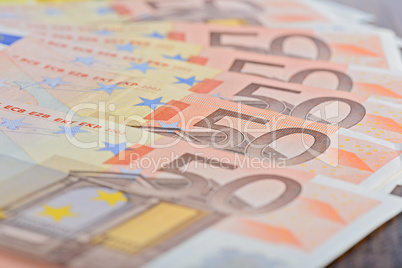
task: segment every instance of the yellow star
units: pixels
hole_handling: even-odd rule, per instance
[[[120,192],[110,193],[99,190],[97,190],[97,192],[99,195],[98,197],[92,198],[92,200],[97,201],[105,201],[111,206],[115,206],[116,204],[117,203],[121,201],[126,203],[127,199],[122,192]]]
[[[71,205],[68,205],[63,207],[55,208],[57,207],[52,207],[47,205],[43,205],[44,211],[43,211],[37,214],[40,216],[46,216],[50,217],[56,222],[60,222],[63,218],[68,217],[78,217],[78,214],[73,213],[69,210],[71,210]]]
[[[5,213],[1,210],[0,211],[0,221],[2,219],[6,219],[6,217]]]

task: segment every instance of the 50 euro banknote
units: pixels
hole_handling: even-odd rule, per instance
[[[262,160],[266,159],[276,164],[280,163],[287,166],[369,187],[376,187],[390,177],[398,173],[401,165],[400,149],[390,142],[382,141],[347,129],[288,116],[271,111],[246,106],[200,94],[193,94],[187,96],[179,101],[169,103],[158,108],[143,119],[150,120],[139,128],[174,137],[198,144],[207,145],[217,149],[231,152]]]
[[[367,97],[383,96],[392,101],[401,98],[401,91],[399,85],[401,82],[401,77],[396,73],[384,70],[333,63],[321,61],[313,61],[269,55],[264,55],[256,53],[230,50],[229,49],[205,47],[200,54],[190,57],[187,61],[232,72],[244,73],[278,80],[291,83],[304,84],[316,87],[350,92]]]
[[[359,66],[363,66],[396,71],[401,71],[402,67],[395,35],[391,32],[384,29],[333,31],[316,29],[313,27],[309,29],[286,28],[238,27],[222,26],[210,24],[175,22],[150,22],[148,28],[146,23],[140,23],[117,26],[105,26],[100,30],[91,32],[116,38],[145,37],[163,38],[208,46],[226,47],[266,54],[326,61]],[[60,27],[58,31],[56,25],[39,31],[41,25],[37,25],[36,33],[45,36],[51,36],[57,34],[84,34],[86,31],[75,31],[84,28]]]
[[[44,54],[43,46],[27,38],[13,45],[7,52],[11,57],[16,59],[21,56],[30,60],[18,62],[29,67],[29,61],[39,61],[47,57],[53,61],[57,59],[57,66],[69,67],[73,70],[77,65],[81,68],[86,66],[91,68],[134,77],[140,76],[151,80],[156,79],[167,84],[167,87],[176,86],[181,89],[188,90],[188,94],[194,93],[202,93],[248,105],[258,108],[271,110],[280,113],[300,118],[339,126],[397,145],[401,139],[400,114],[397,103],[359,96],[349,92],[309,87],[309,86],[287,83],[240,73],[228,72],[220,72],[214,69],[186,63],[179,61],[157,59],[138,56],[128,56],[124,54],[100,49],[93,49],[87,46],[77,45],[65,42],[48,41],[44,43],[48,48]],[[33,66],[29,72],[44,72],[43,68]],[[161,90],[155,97],[164,97],[165,90]],[[50,48],[58,53],[49,53]],[[104,78],[111,74],[102,74]],[[85,70],[86,74],[92,70]],[[176,96],[182,97],[183,93]]]
[[[171,28],[171,24],[164,21],[158,21],[136,22],[131,23],[123,22],[106,22],[108,23],[101,22],[94,24],[88,24],[84,23],[80,24],[60,24],[46,23],[34,21],[1,21],[2,25],[7,27],[21,30],[35,34],[45,35],[47,33],[63,33],[61,32],[70,33],[77,33],[81,32],[86,33],[92,33],[109,36],[117,32],[125,32],[130,35],[149,35],[156,31],[162,34],[169,32]]]
[[[32,33],[30,36],[38,38],[50,38],[56,41],[66,41],[78,43],[82,43],[93,46],[95,45],[100,48],[105,48],[111,50],[129,53],[134,53],[140,55],[151,55],[163,57],[173,57],[179,55],[182,59],[187,58],[200,52],[202,48],[202,46],[198,44],[192,44],[180,42],[172,40],[162,40],[163,36],[156,32],[154,33],[134,36],[130,37],[113,36],[104,35],[101,33],[92,32],[54,31],[41,31],[43,32]]]
[[[168,1],[118,1],[111,4],[114,9],[120,14],[126,17],[129,17],[134,20],[145,20],[149,21],[162,20],[180,20],[191,21],[220,22],[238,23],[242,24],[246,23],[251,24],[261,24],[254,15],[256,11],[261,12],[261,6],[249,1],[218,0],[210,1],[199,0],[189,1],[184,1],[170,0]]]
[[[34,54],[38,57],[51,59],[70,66],[76,66],[80,68],[90,68],[101,71],[115,73],[133,77],[141,77],[166,83],[173,84],[177,87],[186,90],[190,88],[199,81],[217,76],[222,71],[213,68],[189,63],[183,61],[175,60],[167,56],[163,58],[146,55],[129,54],[100,48],[94,48],[88,45],[65,41],[55,41],[52,39],[42,38],[39,43],[38,40],[27,37],[19,42],[14,44],[12,50],[21,50],[21,53],[30,53]],[[44,47],[54,51],[54,53],[42,53]]]
[[[217,258],[226,263],[242,260],[253,263],[281,265],[287,267],[311,266],[319,267],[327,264],[374,229],[401,211],[402,204],[399,198],[374,193],[366,189],[311,173],[289,168],[266,169],[258,163],[245,163],[243,157],[236,157],[231,153],[206,147],[198,148],[184,141],[176,142],[170,138],[96,119],[73,116],[36,106],[0,99],[0,106],[0,151],[1,165],[8,167],[9,176],[0,180],[2,197],[0,204],[0,243],[3,247],[68,267],[124,267],[128,266],[161,267],[171,266],[184,267],[195,265],[203,267]],[[197,245],[197,251],[189,250]],[[176,258],[186,252],[185,257]]]
[[[38,37],[40,40],[68,42],[73,42],[87,46],[94,44],[101,48],[122,53],[163,58],[189,62],[226,71],[251,74],[292,83],[304,84],[321,88],[327,88],[350,92],[367,97],[375,97],[380,96],[388,100],[398,102],[402,94],[400,88],[402,80],[398,73],[375,68],[369,68],[323,61],[315,61],[270,55],[264,55],[256,53],[213,47],[202,47],[201,45],[139,37],[135,38],[102,37],[85,33],[71,34],[51,34],[46,36]]]
[[[119,14],[113,9],[112,9],[107,1],[98,1],[94,2],[86,1],[81,1],[81,4],[76,1],[73,3],[68,3],[60,4],[53,2],[44,3],[35,5],[4,5],[0,6],[0,11],[2,14],[0,21],[5,23],[12,22],[38,22],[56,24],[95,24],[101,21],[104,23],[109,22],[115,23],[124,21],[123,16]]]
[[[234,27],[214,25],[177,22],[171,22],[171,31],[166,35],[176,40],[200,44],[204,46],[226,47],[253,52],[283,56],[335,62],[345,64],[370,67],[395,71],[400,71],[402,68],[402,63],[400,59],[396,38],[392,32],[386,30],[346,31],[326,31],[311,29],[293,29],[254,27],[250,26],[246,27]]]
[[[250,1],[216,0],[210,1],[206,0],[186,1],[168,0],[170,1],[139,1],[125,0],[113,2],[112,5],[120,14],[130,17],[135,20],[149,19],[152,20],[167,20],[171,19],[191,21],[212,21],[224,18],[235,18],[251,24],[270,26],[280,26],[297,27],[320,23],[321,24],[327,24],[338,23],[345,20],[345,16],[343,14],[342,19],[338,16],[334,16],[332,11],[313,4],[309,1],[292,0],[282,1],[277,0],[263,1],[254,0]]]
[[[361,133],[331,125],[308,121],[271,111],[222,100],[218,97],[208,96],[201,97],[194,92],[202,88],[203,84],[195,85],[192,91],[175,89],[173,84],[164,84],[142,78],[131,78],[103,72],[63,65],[58,62],[16,53],[10,55],[7,66],[8,78],[14,76],[17,83],[6,87],[9,98],[23,102],[27,102],[67,112],[71,109],[82,116],[100,117],[102,108],[106,118],[129,118],[135,116],[137,126],[149,121],[159,124],[165,134],[189,138],[199,144],[199,138],[191,139],[195,135],[205,135],[205,139],[211,138],[211,142],[218,144],[222,141],[233,147],[228,149],[240,154],[249,154],[247,145],[260,136],[272,136],[272,141],[261,139],[268,145],[283,134],[288,137],[283,144],[285,152],[277,155],[272,159],[288,159],[299,168],[356,183],[363,183],[369,187],[373,187],[385,180],[400,168],[399,149],[393,141],[371,137]],[[235,141],[230,139],[215,129],[204,129],[207,133],[187,133],[187,129],[192,131],[198,121],[204,118],[209,126],[225,114],[227,110],[234,118],[229,117],[230,131],[234,132]],[[342,123],[347,123],[361,117],[361,111],[348,117],[342,111],[340,117],[346,116]],[[304,129],[311,125],[313,129],[306,140],[312,139],[305,144]],[[242,134],[244,122],[254,124],[257,119],[255,127],[247,130]],[[18,82],[22,79],[19,66],[27,74],[22,83]],[[231,84],[221,89],[230,93]],[[14,70],[10,69],[13,60],[17,64]],[[356,102],[351,106],[363,107],[361,103]],[[356,125],[355,129],[365,132],[362,127]],[[382,135],[393,135],[380,129]],[[303,96],[311,96],[308,88]],[[300,152],[293,151],[299,145]],[[223,114],[213,117],[214,112]],[[208,105],[215,107],[215,111],[211,110]],[[344,168],[335,168],[340,163]],[[255,118],[249,122],[244,118]],[[248,113],[243,116],[243,109]],[[313,118],[318,115],[308,114]],[[289,101],[292,97],[285,96]],[[308,150],[303,154],[303,148]],[[247,131],[257,132],[248,134]],[[318,140],[312,144],[311,140]],[[262,153],[259,157],[266,157]],[[350,100],[345,104],[351,104]]]

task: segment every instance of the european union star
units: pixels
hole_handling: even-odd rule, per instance
[[[183,78],[175,76],[175,77],[178,81],[174,83],[177,84],[186,84],[190,86],[193,86],[195,82],[196,83],[201,82],[201,81],[195,79],[195,76],[194,76],[187,78]]]
[[[127,51],[131,53],[134,52],[132,51],[138,48],[138,47],[131,44],[132,43],[126,43],[128,44],[119,45],[115,45],[117,46],[117,50],[120,51]]]
[[[156,31],[152,32],[154,33],[148,34],[143,35],[150,38],[156,38],[161,39],[165,38],[165,35],[161,34]]]
[[[126,146],[127,142],[125,142],[118,144],[114,144],[106,142],[102,142],[105,144],[105,148],[98,149],[97,151],[109,151],[113,153],[115,155],[117,155],[122,151],[126,150]]]
[[[146,63],[138,64],[134,63],[130,63],[132,66],[127,69],[130,70],[138,70],[145,74],[148,70],[152,70],[156,69],[155,67],[151,67],[148,62],[144,62]]]
[[[19,129],[19,127],[23,126],[27,126],[31,124],[23,123],[22,121],[26,118],[23,118],[12,120],[6,118],[2,118],[3,122],[1,124],[0,122],[0,127],[3,126],[4,126],[13,131]]]
[[[174,56],[164,55],[163,56],[164,58],[169,59],[183,61],[187,61],[188,59],[182,57],[181,54],[178,54]]]
[[[96,89],[93,90],[96,91],[104,91],[108,93],[110,95],[112,94],[114,90],[116,90],[125,89],[122,87],[118,87],[117,84],[108,85],[100,83],[97,83],[100,87]]]
[[[0,82],[0,87],[11,87],[11,85],[5,84],[6,80],[5,78],[3,79],[1,79]]]
[[[179,121],[169,124],[159,121],[156,121],[160,124],[161,128],[165,129],[166,132],[173,132],[177,130],[182,130],[182,129],[178,127]]]
[[[73,137],[78,133],[91,133],[88,131],[80,129],[82,126],[78,125],[80,126],[70,127],[66,127],[60,126],[58,127],[62,129],[60,131],[53,133],[56,134],[66,134],[70,137],[72,138]]]
[[[51,78],[43,77],[44,80],[38,83],[41,84],[45,84],[49,86],[53,89],[58,86],[62,84],[66,84],[69,82],[62,81],[63,77],[61,76],[62,77],[55,78]]]
[[[156,109],[158,105],[162,105],[167,104],[162,102],[161,101],[162,97],[154,99],[153,100],[140,97],[140,99],[144,102],[134,105],[135,106],[147,106],[154,110]]]
[[[109,14],[114,12],[114,9],[113,9],[109,7],[101,7],[97,9],[97,13],[101,15],[104,15]]]
[[[75,61],[73,62],[79,62],[84,64],[88,66],[90,66],[94,63],[98,61],[96,60],[95,60],[93,56],[89,56],[91,57],[76,57]]]

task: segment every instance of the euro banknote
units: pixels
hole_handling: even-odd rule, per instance
[[[124,18],[120,15],[105,1],[90,2],[88,1],[83,1],[76,3],[66,3],[62,5],[57,5],[57,3],[46,3],[39,5],[0,5],[0,21],[9,22],[18,22],[22,21],[31,22],[37,22],[59,24],[85,24],[95,24],[98,22],[103,21],[103,23],[112,22],[119,22],[124,21]]]
[[[144,119],[150,120],[140,127],[160,134],[169,135],[198,144],[208,145],[214,148],[259,159],[268,159],[275,164],[279,163],[299,169],[366,186],[371,188],[379,185],[387,178],[398,173],[401,167],[400,149],[396,148],[394,144],[385,142],[344,128],[304,120],[279,114],[272,111],[243,106],[217,98],[199,94],[192,94],[175,103],[159,107]],[[162,129],[166,124],[173,127],[169,130]]]
[[[233,72],[250,74],[257,76],[280,80],[285,82],[310,85],[320,88],[327,88],[335,90],[345,91],[368,97],[382,96],[387,97],[391,100],[395,97],[399,99],[402,94],[399,86],[401,79],[398,73],[369,68],[359,67],[351,65],[340,64],[321,61],[313,61],[269,55],[264,55],[256,53],[239,51],[234,52],[228,49],[206,47],[196,56],[192,57],[187,61],[211,67]]]
[[[126,38],[140,36],[153,36],[209,46],[226,47],[266,54],[335,62],[346,64],[371,67],[396,71],[402,71],[402,63],[398,56],[399,50],[395,35],[390,31],[384,29],[374,30],[325,31],[312,28],[297,29],[253,27],[233,27],[210,24],[175,22],[150,22],[148,27],[146,23],[124,24],[105,26],[100,26],[91,28],[79,26],[57,27],[58,25],[41,29],[40,25],[25,25],[24,30],[30,29],[36,33],[49,36],[50,33],[56,34],[61,32],[66,33],[76,33],[89,31],[103,35]]]
[[[139,77],[129,77],[113,73],[105,73],[100,71],[63,64],[51,60],[26,56],[20,53],[10,54],[1,53],[0,55],[4,70],[4,78],[2,84],[3,91],[2,96],[19,102],[37,105],[65,112],[72,110],[83,116],[99,117],[98,106],[93,109],[84,105],[89,104],[104,104],[109,115],[130,115],[134,114],[141,118],[147,115],[151,106],[155,108],[159,105],[174,100],[180,99],[189,94],[186,90],[181,90],[173,84],[168,84]],[[134,102],[139,105],[134,106]]]
[[[218,0],[210,1],[199,0],[189,1],[184,1],[170,0],[168,1],[117,1],[112,3],[112,7],[123,16],[128,17],[134,20],[149,20],[153,21],[158,20],[169,20],[173,19],[178,20],[211,22],[211,21],[220,22],[228,20],[232,22],[251,24],[261,24],[255,16],[256,11],[261,12],[261,6],[249,1]],[[139,4],[140,8],[137,8]]]
[[[22,52],[34,54],[39,57],[52,59],[71,66],[85,67],[108,72],[112,72],[127,76],[138,77],[142,77],[167,83],[172,84],[181,89],[189,89],[198,81],[214,77],[220,73],[220,70],[173,59],[169,56],[162,57],[153,57],[149,55],[128,54],[106,49],[98,48],[94,48],[88,45],[65,41],[55,41],[52,39],[40,39],[41,44],[36,40],[28,37],[15,44],[12,49],[21,50]],[[56,53],[42,53],[44,47],[54,51]],[[195,82],[190,82],[192,76]],[[190,78],[189,82],[184,81]]]
[[[211,1],[203,0],[187,1],[167,0],[151,1],[122,0],[113,2],[112,6],[122,15],[130,17],[135,20],[167,20],[171,19],[191,21],[207,21],[224,18],[234,18],[243,20],[250,24],[270,26],[291,26],[300,27],[301,25],[322,24],[328,24],[338,23],[345,20],[345,16],[334,16],[334,11],[312,4],[311,1],[290,0],[284,1],[277,0],[261,1],[257,0],[247,1],[223,0],[215,0]],[[142,8],[136,8],[138,4]],[[144,5],[147,9],[143,9]]]
[[[42,37],[48,40],[73,42],[89,46],[94,46],[123,53],[157,57],[189,62],[226,71],[251,74],[292,83],[304,84],[321,88],[327,88],[350,92],[367,97],[373,97],[380,96],[390,101],[401,98],[402,94],[400,87],[402,80],[399,73],[375,68],[371,68],[321,61],[315,61],[271,55],[263,55],[256,53],[232,50],[224,48],[206,47],[199,45],[172,41],[164,42],[164,40],[140,37],[136,38],[123,38],[103,37],[86,33],[65,33],[63,34],[50,34]]]
[[[401,128],[402,82],[400,58],[392,32],[373,26],[374,16],[323,0],[0,0],[0,204],[0,268],[82,268],[175,267],[179,268],[264,267],[325,267],[377,228],[402,211],[402,202],[393,189],[402,182]],[[391,263],[382,255],[384,265]]]
[[[146,55],[151,55],[163,57],[174,57],[180,55],[182,59],[188,59],[191,55],[195,55],[201,51],[202,45],[179,42],[171,40],[161,40],[163,36],[156,32],[149,34],[132,37],[119,37],[109,36],[97,33],[73,32],[46,31],[39,34],[32,35],[33,37],[42,38],[50,38],[56,41],[67,41],[71,42],[82,43],[93,46],[95,45],[100,48],[104,48],[117,51]]]
[[[262,109],[270,110],[302,119],[336,125],[340,127],[352,130],[379,140],[391,142],[397,149],[401,139],[400,135],[401,131],[400,111],[399,110],[400,104],[376,99],[359,96],[348,92],[316,88],[303,85],[297,85],[249,75],[240,75],[230,72],[223,72],[214,78],[202,81],[189,90],[198,93],[208,94],[222,99],[229,100]]]
[[[12,53],[13,57],[22,56],[37,61],[47,57],[58,61],[59,67],[65,64],[71,68],[77,67],[87,67],[122,74],[133,77],[139,76],[176,86],[189,92],[202,93],[248,105],[258,108],[267,109],[280,113],[308,120],[337,125],[381,140],[391,142],[397,145],[401,140],[400,114],[398,110],[399,104],[384,100],[359,96],[349,92],[325,89],[287,83],[249,75],[230,72],[222,72],[204,67],[177,61],[162,59],[156,60],[152,58],[129,56],[120,53],[64,42],[50,40],[43,44],[49,47],[44,54],[43,46],[27,38],[15,44],[7,53]],[[53,49],[57,54],[49,53],[49,49]],[[32,72],[38,72],[42,71],[37,69]],[[184,97],[183,93],[177,96]],[[163,93],[157,97],[163,97]]]
[[[396,71],[402,70],[402,63],[399,57],[399,53],[395,35],[390,31],[385,30],[355,31],[323,31],[312,29],[297,29],[253,27],[235,27],[212,25],[197,23],[182,23],[172,23],[172,30],[165,36],[170,36],[176,40],[200,44],[204,46],[226,47],[266,54],[335,62],[352,65],[371,67]]]
[[[196,122],[206,118],[214,113],[208,106],[216,107],[216,112],[231,111],[234,117],[229,122],[240,129],[231,129],[237,136],[242,130],[242,117],[253,118],[259,123],[251,131],[256,133],[247,133],[243,142],[237,138],[233,141],[227,138],[227,143],[241,142],[227,149],[241,155],[251,153],[251,157],[262,157],[247,151],[247,143],[260,136],[285,134],[287,127],[292,129],[285,137],[300,136],[294,140],[297,145],[292,145],[292,139],[286,139],[282,146],[285,152],[272,157],[273,161],[287,158],[300,169],[317,173],[358,184],[361,183],[368,187],[375,187],[390,176],[395,174],[400,167],[399,151],[392,142],[377,139],[360,133],[330,125],[307,121],[274,112],[225,101],[213,96],[205,96],[206,100],[191,91],[178,89],[144,79],[136,79],[118,76],[87,69],[71,68],[66,65],[57,65],[57,62],[25,56],[18,54],[9,54],[10,62],[14,61],[30,78],[22,84],[18,82],[7,90],[9,98],[23,102],[27,102],[67,112],[71,109],[82,116],[100,117],[102,106],[104,118],[132,118],[131,125],[140,126],[149,121],[153,126],[158,121],[163,123],[167,130],[162,129],[162,133],[188,139],[196,144],[208,142],[202,140],[203,135],[208,141],[208,135],[219,143],[226,140],[217,131],[205,129],[199,133],[193,129]],[[320,140],[313,145],[308,141],[305,153],[301,151],[305,137],[303,128],[312,127],[312,134],[308,134],[306,139]],[[300,152],[288,152],[299,146]],[[248,112],[243,117],[243,109]],[[20,94],[14,94],[17,89]],[[303,156],[297,158],[298,153]],[[186,130],[182,134],[181,129]]]
[[[171,30],[171,24],[164,21],[138,22],[129,23],[127,22],[109,22],[107,23],[101,22],[94,24],[88,24],[84,23],[78,24],[57,24],[43,23],[36,21],[21,21],[17,20],[9,21],[0,20],[1,24],[9,28],[13,28],[29,32],[32,34],[39,34],[44,35],[47,33],[59,33],[63,32],[67,33],[72,32],[94,33],[109,36],[121,32],[125,32],[129,35],[137,36],[140,35],[149,35],[154,32],[167,33]]]
[[[0,99],[1,163],[17,169],[15,176],[0,181],[1,193],[0,245],[5,248],[68,267],[123,267],[127,266],[164,267],[168,266],[185,267],[197,265],[207,268],[211,261],[225,264],[242,262],[293,267],[304,265],[319,267],[327,264],[378,226],[402,210],[400,198],[383,195],[308,172],[289,169],[267,169],[256,166],[240,165],[231,153],[200,147],[192,154],[194,147],[184,141],[174,144],[169,137],[153,136],[151,143],[138,141],[139,135],[146,135],[142,129],[124,128],[123,133],[109,132],[111,123],[76,117],[39,107]],[[189,250],[197,244],[197,251]],[[14,257],[7,255],[6,262]]]

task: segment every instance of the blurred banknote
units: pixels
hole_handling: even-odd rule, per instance
[[[0,243],[3,247],[20,251],[69,267],[118,267],[133,266],[166,267],[166,265],[207,267],[211,261],[226,264],[242,262],[257,265],[296,267],[301,265],[323,266],[346,250],[358,240],[401,210],[402,204],[399,198],[378,194],[312,173],[289,169],[268,169],[257,166],[241,166],[243,158],[234,158],[232,153],[199,147],[196,154],[192,154],[193,147],[184,141],[174,144],[170,138],[157,135],[153,136],[141,129],[129,128],[105,121],[73,117],[51,110],[0,99],[1,163],[16,169],[14,174],[0,181],[1,202]],[[198,252],[189,251],[195,244]]]

